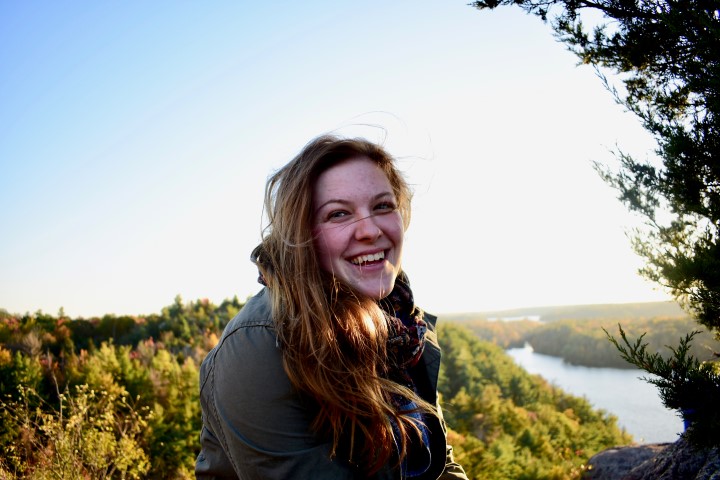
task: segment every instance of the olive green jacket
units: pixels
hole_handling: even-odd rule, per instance
[[[206,357],[201,367],[200,382],[203,428],[200,436],[201,450],[196,463],[196,478],[201,479],[230,478],[244,480],[280,479],[343,480],[362,478],[349,464],[329,456],[330,443],[320,441],[310,428],[314,415],[313,407],[292,385],[283,367],[281,354],[274,328],[267,288],[257,294],[226,327],[218,344]],[[468,480],[463,470],[453,459],[451,447],[446,445],[445,426],[438,406],[438,418],[429,419],[431,466],[418,480],[453,479]],[[428,327],[424,352],[421,360],[411,373],[421,397],[437,406],[437,381],[441,355],[434,329],[435,317],[426,314]],[[393,480],[401,478],[400,470],[387,467],[374,476],[375,480]]]

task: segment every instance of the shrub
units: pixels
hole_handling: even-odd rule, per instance
[[[67,390],[60,395],[57,407],[47,404],[34,389],[20,388],[20,399],[2,402],[4,423],[8,432],[14,432],[15,439],[4,438],[5,457],[0,460],[0,478],[63,479],[73,479],[142,478],[150,466],[149,459],[141,447],[140,440],[148,419],[148,414],[128,403],[127,393],[115,393],[91,390],[87,385],[79,385],[72,394]],[[38,404],[42,405],[33,409],[32,404]]]

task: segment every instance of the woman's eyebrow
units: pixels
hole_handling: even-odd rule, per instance
[[[341,199],[330,199],[318,207],[315,211],[316,213],[323,209],[326,206],[330,204],[336,203],[344,205],[349,205],[351,202]]]
[[[333,203],[337,203],[343,205],[349,205],[353,203],[349,200],[343,199],[329,199],[318,207],[315,211],[317,213],[326,206]],[[395,195],[391,192],[383,192],[378,194],[371,198],[371,201],[376,201],[384,197],[389,196]]]

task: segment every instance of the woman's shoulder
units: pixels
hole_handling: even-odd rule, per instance
[[[233,371],[236,375],[245,371],[249,376],[262,375],[264,368],[256,368],[273,364],[281,364],[281,351],[272,319],[269,293],[264,289],[246,303],[241,310],[227,325],[217,344],[208,354],[203,362],[201,370],[202,384],[204,384],[208,374],[212,371]]]
[[[267,287],[266,287],[249,299],[235,317],[228,323],[223,332],[223,337],[230,335],[239,329],[249,327],[269,327],[274,328],[272,316],[270,297]]]
[[[249,342],[253,343],[256,348],[262,348],[264,344],[268,344],[274,351],[277,346],[277,338],[273,321],[270,297],[267,288],[263,288],[259,293],[249,299],[240,311],[226,326],[214,351],[229,347],[229,344],[240,344],[244,346]]]

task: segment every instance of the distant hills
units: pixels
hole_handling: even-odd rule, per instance
[[[514,320],[521,319],[539,320],[543,322],[552,322],[560,320],[605,319],[611,320],[615,319],[620,320],[631,318],[652,318],[665,317],[680,318],[691,317],[676,302],[672,301],[659,302],[626,303],[620,304],[601,304],[533,307],[494,311],[453,313],[440,315],[442,320],[447,321],[461,322],[484,319]]]

